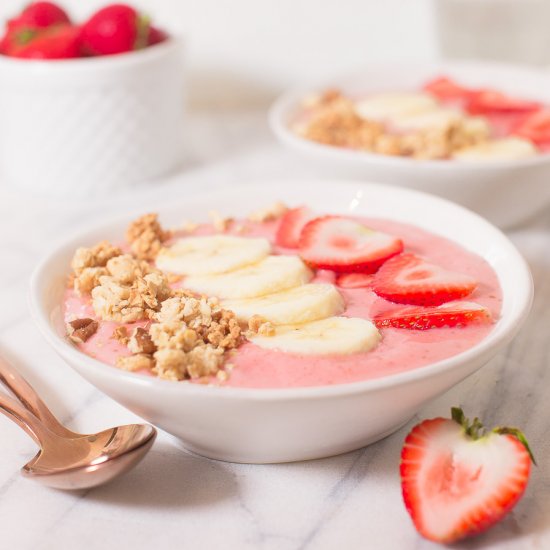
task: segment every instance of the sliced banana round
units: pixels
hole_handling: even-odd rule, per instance
[[[530,141],[519,138],[510,137],[506,138],[487,141],[471,147],[464,148],[454,153],[453,158],[462,161],[504,160],[512,160],[531,157],[535,155],[537,151]]]
[[[381,339],[381,335],[373,323],[368,320],[360,318],[332,317],[300,325],[276,326],[274,336],[263,336],[259,335],[249,338],[253,343],[263,348],[283,351],[293,353],[312,355],[331,354],[349,354],[363,352],[367,352],[376,347]]]
[[[266,257],[270,252],[270,244],[267,239],[259,238],[247,238],[225,235],[214,235],[184,238],[177,241],[171,246],[161,249],[156,259],[156,265],[161,270],[184,275],[198,275],[222,273],[243,267],[258,262]]]
[[[378,120],[382,121],[387,120],[393,121],[401,117],[410,116],[436,109],[439,105],[434,98],[426,94],[418,93],[386,93],[371,96],[357,102],[355,106],[356,113],[361,117],[368,120]]]
[[[258,315],[273,324],[280,325],[304,323],[340,314],[345,310],[345,304],[343,298],[333,284],[306,284],[288,290],[255,298],[222,301],[222,305],[227,309],[232,310],[240,321],[246,321],[254,315]]]
[[[269,256],[257,263],[226,273],[215,275],[195,275],[185,278],[185,287],[191,290],[220,298],[240,299],[257,297],[274,293],[305,284],[312,279],[313,274],[298,256],[278,255]]]

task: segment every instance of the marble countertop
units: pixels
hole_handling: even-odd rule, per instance
[[[35,444],[8,419],[0,420],[0,525],[3,547],[17,550],[147,548],[216,548],[276,550],[321,549],[426,549],[438,547],[418,537],[402,504],[398,474],[399,452],[405,435],[417,419],[448,414],[451,405],[462,404],[467,413],[479,415],[489,423],[510,424],[524,427],[538,461],[525,497],[507,519],[485,535],[455,546],[462,549],[550,549],[550,377],[550,211],[546,211],[526,226],[508,233],[531,265],[536,287],[534,308],[528,322],[508,349],[471,377],[423,409],[411,423],[383,441],[346,455],[310,462],[276,465],[240,465],[213,461],[185,453],[168,434],[161,433],[149,455],[134,471],[104,487],[72,494],[50,490],[22,478],[17,470],[35,454]],[[184,173],[168,181],[139,188],[129,197],[112,197],[107,204],[99,201],[77,202],[68,197],[62,201],[23,197],[0,188],[1,265],[0,276],[0,348],[32,382],[59,417],[75,430],[90,431],[132,421],[139,419],[88,384],[58,358],[34,328],[26,304],[28,278],[39,256],[50,243],[86,222],[129,208],[149,208],[169,192],[181,194],[239,183],[268,181],[279,178],[315,176],[299,160],[274,144],[261,113],[219,113],[215,115],[192,115],[189,122],[193,137]]]

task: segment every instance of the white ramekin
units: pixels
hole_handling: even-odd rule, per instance
[[[40,195],[85,197],[100,196],[174,171],[182,161],[183,149],[184,82],[181,40],[173,37],[163,43],[132,53],[85,59],[44,61],[22,60],[0,56],[0,178],[4,185]]]
[[[211,458],[239,462],[265,463],[303,460],[324,457],[353,450],[388,435],[410,419],[422,406],[480,368],[510,341],[520,328],[530,309],[533,291],[531,276],[526,263],[510,241],[496,228],[477,215],[448,201],[419,192],[385,185],[338,181],[288,182],[232,187],[197,197],[172,198],[170,204],[148,205],[160,213],[161,221],[168,226],[180,224],[183,218],[206,222],[208,211],[215,208],[223,215],[245,216],[253,210],[280,199],[292,205],[307,204],[316,211],[382,217],[414,224],[449,238],[485,258],[496,272],[502,288],[503,302],[501,316],[488,336],[470,349],[447,359],[416,369],[372,380],[329,386],[280,389],[260,389],[217,387],[167,381],[128,372],[107,365],[81,352],[67,339],[62,314],[62,302],[71,258],[77,246],[90,245],[102,239],[118,239],[136,212],[75,234],[51,251],[39,265],[32,278],[30,297],[32,315],[42,333],[62,358],[91,383],[135,413],[179,438],[188,449]]]

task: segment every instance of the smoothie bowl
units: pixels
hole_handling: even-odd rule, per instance
[[[514,336],[528,312],[532,297],[532,282],[526,263],[505,236],[477,215],[444,200],[413,191],[374,184],[346,182],[276,183],[261,188],[248,186],[158,205],[151,216],[132,215],[82,232],[56,248],[38,267],[32,279],[31,308],[38,326],[59,354],[87,380],[134,412],[182,440],[186,448],[212,458],[241,462],[270,463],[318,458],[352,450],[386,436],[407,421],[428,400],[439,395],[483,365]]]
[[[435,64],[388,64],[367,66],[361,73],[329,79],[286,92],[272,106],[269,117],[272,131],[283,144],[315,163],[315,167],[337,177],[352,177],[407,187],[436,194],[459,203],[479,213],[501,227],[513,226],[534,215],[550,203],[550,189],[546,184],[550,170],[550,86],[550,77],[546,71],[486,62],[446,62]]]

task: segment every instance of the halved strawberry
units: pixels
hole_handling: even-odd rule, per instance
[[[352,272],[375,273],[383,263],[403,250],[403,244],[401,239],[372,229],[358,222],[348,218],[336,216],[323,216],[315,219],[306,224],[302,231],[299,243],[299,253],[303,260],[309,265],[319,269],[327,269],[338,272]]]
[[[493,321],[488,309],[474,302],[454,301],[439,306],[431,307],[402,307],[395,310],[380,314],[373,319],[374,324],[379,328],[392,327],[413,330],[424,330],[435,328],[464,326],[475,323],[488,323]]]
[[[289,210],[282,216],[275,237],[275,242],[277,245],[289,248],[297,248],[299,244],[299,240],[302,230],[307,223],[317,216],[309,209],[303,206],[302,207],[294,208]]]
[[[513,134],[529,140],[536,145],[543,145],[550,144],[550,109],[542,109],[529,115],[513,130]]]
[[[373,290],[380,296],[388,300],[398,303],[421,305],[438,305],[448,301],[460,299],[470,294],[477,287],[477,282],[470,276],[455,272],[449,271],[437,265],[430,263],[418,256],[409,253],[400,255],[388,261],[379,271],[376,275],[373,284]]]
[[[343,273],[338,276],[336,280],[336,285],[342,288],[351,289],[363,288],[367,288],[371,286],[373,281],[373,275],[364,273]]]
[[[477,417],[470,423],[459,408],[452,408],[452,419],[438,418],[423,421],[412,429],[405,440],[401,455],[400,469],[402,492],[405,505],[418,532],[426,538],[437,542],[450,543],[484,531],[498,522],[513,508],[523,495],[528,482],[533,456],[524,435],[516,428],[496,428],[487,432]]]
[[[460,85],[450,78],[444,76],[440,76],[431,80],[424,84],[423,90],[443,101],[454,100],[466,101],[473,92],[473,90]]]
[[[485,89],[479,91],[471,96],[468,102],[467,110],[472,114],[511,113],[525,113],[537,110],[541,107],[540,103],[535,101],[513,98],[505,94],[495,90]]]

